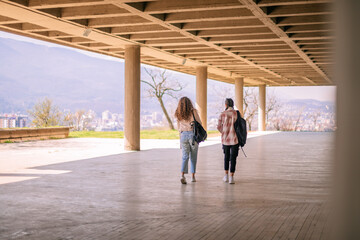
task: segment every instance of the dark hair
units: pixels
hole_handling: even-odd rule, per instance
[[[175,116],[179,121],[184,120],[189,120],[192,115],[194,108],[191,101],[188,97],[182,97],[179,101],[178,106],[175,112]]]
[[[227,106],[228,107],[234,107],[234,103],[232,99],[230,98],[226,98],[225,103]]]

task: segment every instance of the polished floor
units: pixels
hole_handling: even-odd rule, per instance
[[[240,239],[327,239],[327,223],[329,212],[328,203],[329,199],[333,149],[333,133],[278,133],[249,139],[245,149],[248,157],[239,154],[236,176],[234,185],[223,183],[223,157],[220,144],[199,148],[197,182],[181,185],[179,179],[181,154],[179,149],[157,149],[126,153],[43,166],[36,169],[58,171],[63,173],[45,175],[24,181],[0,185],[0,239]]]

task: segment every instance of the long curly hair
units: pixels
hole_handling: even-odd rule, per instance
[[[194,109],[193,105],[191,101],[188,97],[182,97],[179,101],[177,108],[174,114],[178,121],[187,120],[188,120],[192,117],[192,113]]]

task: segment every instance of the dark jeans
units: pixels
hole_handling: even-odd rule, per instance
[[[238,155],[239,147],[238,143],[237,145],[223,145],[224,157],[224,167],[225,171],[228,171],[229,169],[229,162],[231,162],[230,171],[232,173],[236,172],[235,171],[236,163],[236,159]]]

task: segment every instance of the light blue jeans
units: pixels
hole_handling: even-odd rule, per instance
[[[193,140],[193,132],[191,131],[185,131],[180,134],[180,143],[182,151],[182,163],[181,172],[188,173],[188,164],[189,158],[190,156],[191,166],[191,173],[195,173],[196,171],[197,156],[198,148],[198,143],[194,141]]]

